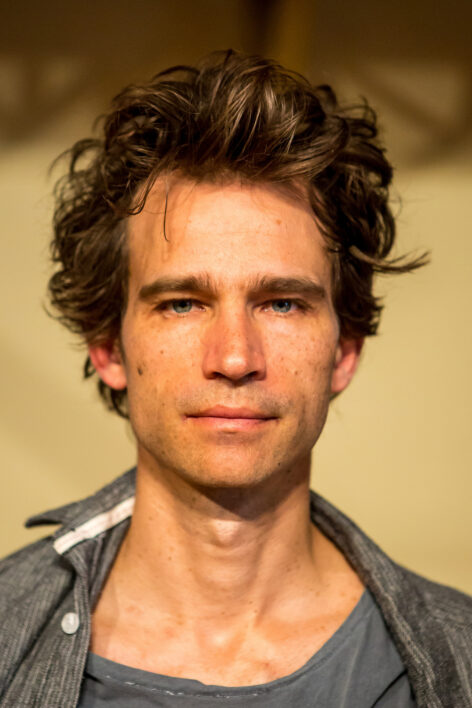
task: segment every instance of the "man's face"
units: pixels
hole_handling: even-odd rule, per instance
[[[332,301],[331,267],[323,239],[308,205],[267,185],[242,186],[237,183],[218,185],[176,180],[169,191],[164,238],[164,184],[155,184],[143,212],[129,219],[130,272],[128,305],[122,323],[121,348],[124,358],[104,367],[92,348],[92,358],[102,378],[116,388],[127,386],[131,421],[138,443],[140,461],[160,473],[175,474],[194,484],[214,487],[254,485],[277,473],[308,475],[310,452],[323,427],[331,395],[344,389],[353,373],[359,352],[357,344],[339,342],[339,327]]]

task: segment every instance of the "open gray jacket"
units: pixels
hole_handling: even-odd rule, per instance
[[[0,562],[0,707],[5,708],[72,708],[77,704],[90,638],[91,612],[128,526],[134,503],[135,471],[131,470],[89,498],[31,518],[26,525],[62,524],[55,533],[17,552]],[[394,563],[350,520],[317,494],[311,493],[311,519],[340,549],[373,594],[406,667],[418,708],[472,708],[472,598],[452,589],[429,581]]]

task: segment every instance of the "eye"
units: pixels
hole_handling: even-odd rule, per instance
[[[188,313],[192,310],[193,301],[190,299],[181,299],[177,300],[172,300],[169,304],[173,311],[178,314],[183,314]]]
[[[294,304],[292,300],[286,299],[280,299],[272,301],[272,308],[275,312],[280,313],[289,313],[292,309]]]
[[[198,311],[202,311],[206,308],[200,301],[193,298],[188,298],[185,297],[181,298],[174,298],[168,299],[156,304],[155,309],[167,316],[171,316],[175,314],[183,316],[195,313]]]

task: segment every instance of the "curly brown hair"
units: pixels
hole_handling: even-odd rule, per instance
[[[187,177],[202,181],[232,175],[253,182],[269,182],[289,185],[304,183],[315,215],[332,254],[335,306],[342,336],[357,338],[376,334],[382,305],[373,293],[373,274],[408,272],[426,263],[426,257],[388,259],[395,239],[394,221],[388,202],[388,189],[393,171],[377,141],[376,115],[366,103],[350,109],[340,107],[330,86],[312,86],[304,77],[262,57],[248,56],[231,50],[213,53],[196,67],[176,66],[161,72],[146,84],[128,86],[114,99],[110,112],[102,118],[102,134],[99,138],[80,140],[68,151],[69,171],[57,184],[52,259],[59,267],[49,281],[50,298],[62,321],[89,344],[108,343],[119,336],[122,315],[126,306],[128,273],[126,217],[142,210],[151,187],[159,176],[177,170]],[[114,390],[99,380],[99,390],[109,407],[126,417],[126,391]],[[95,373],[89,357],[84,368],[85,377]]]

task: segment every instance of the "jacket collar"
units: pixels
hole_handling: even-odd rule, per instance
[[[59,553],[63,553],[83,540],[94,537],[118,524],[132,514],[134,503],[136,468],[133,468],[92,495],[82,500],[58,507],[31,517],[26,520],[25,525],[28,528],[41,525],[60,524],[60,528],[56,530],[52,536],[55,548]]]

